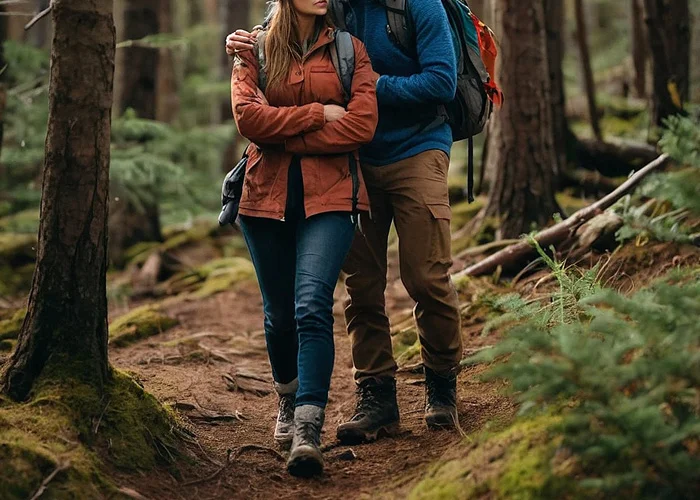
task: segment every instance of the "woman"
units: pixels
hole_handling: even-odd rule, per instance
[[[246,176],[240,206],[240,223],[257,273],[264,304],[264,325],[268,351],[279,402],[275,439],[282,445],[292,443],[287,468],[291,474],[305,476],[320,474],[323,469],[320,439],[334,359],[333,328],[333,292],[344,260],[354,238],[356,212],[369,210],[368,197],[357,164],[357,149],[372,139],[377,124],[376,79],[364,46],[356,39],[352,39],[355,55],[355,70],[348,102],[330,55],[336,33],[327,16],[327,0],[279,0],[264,37],[263,58],[257,49],[238,54],[232,76],[232,99],[234,116],[240,133],[251,141]],[[264,61],[264,76],[261,80],[260,60]],[[258,86],[265,80],[264,95]]]

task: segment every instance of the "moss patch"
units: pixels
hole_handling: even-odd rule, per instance
[[[104,474],[101,458],[111,465],[128,471],[147,469],[159,464],[169,464],[177,453],[178,435],[182,428],[172,413],[144,390],[128,375],[115,371],[111,381],[100,396],[91,386],[69,379],[56,383],[55,370],[38,383],[31,400],[25,403],[14,403],[0,398],[0,462],[4,471],[0,476],[0,489],[5,499],[29,498],[38,490],[45,478],[55,471],[56,475],[49,483],[43,497],[52,499],[85,498],[104,498],[116,492]]]
[[[254,279],[255,271],[251,261],[242,257],[231,257],[214,260],[194,270],[177,274],[160,286],[160,291],[166,294],[173,295],[188,292],[193,299],[203,299],[223,291],[229,290],[237,283]]]
[[[155,306],[144,306],[133,310],[123,316],[116,319],[110,326],[110,344],[118,347],[122,347],[138,340],[150,337],[161,333],[177,325],[179,321],[164,314]]]
[[[7,233],[0,233],[0,296],[3,295],[11,296],[27,292],[30,286],[34,268],[34,264],[36,253],[36,236],[27,234]]]
[[[415,326],[410,326],[398,332],[392,336],[392,343],[394,355],[395,358],[400,358],[415,345],[418,340],[417,330],[416,330]]]
[[[7,319],[0,321],[0,340],[16,339],[18,336],[22,326],[26,313],[26,309],[20,309],[15,312]]]
[[[0,232],[8,232],[34,234],[38,233],[39,223],[39,209],[28,209],[0,218]]]
[[[506,430],[492,435],[484,434],[471,443],[465,442],[449,452],[445,459],[435,466],[410,494],[409,499],[496,498],[538,499],[543,498],[578,498],[583,496],[570,475],[575,465],[561,446],[561,438],[555,430],[561,419],[555,416],[542,416],[534,419],[519,421]]]

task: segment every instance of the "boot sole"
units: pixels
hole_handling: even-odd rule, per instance
[[[299,456],[289,461],[287,465],[287,469],[290,474],[296,477],[308,478],[320,475],[323,473],[323,463],[310,456]]]
[[[274,439],[277,446],[283,450],[288,451],[291,447],[293,436],[291,435],[288,437],[281,437],[275,436]]]
[[[337,437],[341,444],[353,445],[373,442],[383,437],[392,437],[398,435],[400,430],[400,426],[398,422],[383,426],[373,431],[368,431],[360,429],[355,429],[351,428],[347,429],[339,429],[337,432]]]
[[[426,415],[425,420],[427,427],[432,430],[438,430],[451,429],[456,427],[457,417],[456,415],[446,414],[437,414],[435,415]]]

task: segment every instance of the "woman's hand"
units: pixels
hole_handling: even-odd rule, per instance
[[[234,56],[236,52],[240,52],[253,49],[256,41],[258,32],[263,27],[259,26],[255,26],[252,33],[242,29],[237,30],[233,33],[228,35],[226,39],[226,51],[229,56]]]
[[[336,105],[324,105],[324,114],[326,122],[333,122],[338,120],[344,117],[348,113],[343,107]]]

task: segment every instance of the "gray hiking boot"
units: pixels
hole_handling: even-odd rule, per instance
[[[396,394],[396,380],[392,377],[384,377],[363,380],[357,387],[356,392],[357,399],[355,413],[349,421],[341,424],[337,430],[337,437],[342,444],[354,444],[373,441],[383,436],[392,436],[398,433],[400,420]]]
[[[294,435],[290,455],[287,462],[287,470],[292,475],[300,477],[310,477],[322,474],[324,466],[323,456],[320,449],[321,441],[321,431],[323,426],[325,415],[324,409],[313,405],[304,405],[296,408],[294,416]]]
[[[278,445],[287,450],[290,446],[293,438],[294,428],[294,414],[296,394],[298,387],[298,379],[286,384],[274,383],[275,389],[279,396],[279,410],[274,434],[274,438]]]
[[[458,421],[456,387],[456,373],[440,374],[425,366],[426,398],[425,419],[427,426],[431,429],[443,429],[456,427]]]

